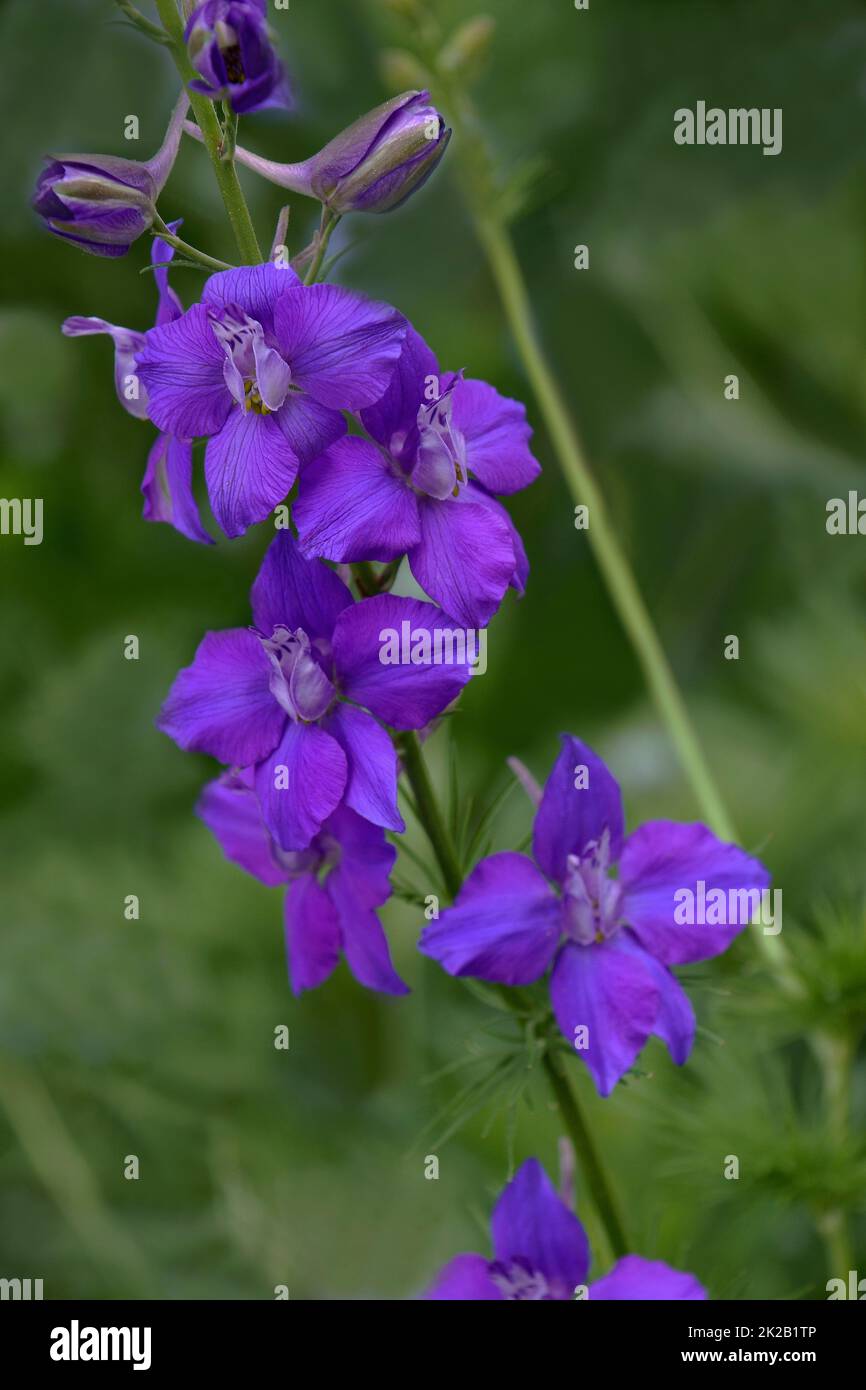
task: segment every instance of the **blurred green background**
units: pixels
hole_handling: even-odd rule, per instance
[[[293,1298],[409,1298],[458,1250],[486,1248],[487,1213],[513,1162],[535,1153],[555,1172],[558,1129],[541,1080],[528,1070],[513,1114],[499,1096],[446,1138],[463,1073],[434,1074],[474,1054],[481,1081],[500,1047],[491,1011],[415,952],[421,911],[394,901],[384,912],[397,966],[416,992],[397,1002],[369,995],[342,968],[324,988],[295,1002],[286,984],[280,898],[227,863],[191,810],[210,765],[177,750],[152,723],[172,679],[206,629],[241,625],[268,528],[206,550],[140,518],[139,484],[152,433],[115,403],[108,340],[64,341],[62,318],[85,313],[144,328],[154,315],[145,241],[115,264],[86,256],[41,232],[27,204],[43,153],[87,149],[147,158],[158,147],[177,86],[169,56],[117,23],[110,0],[6,0],[0,11],[4,151],[0,334],[0,496],[45,498],[43,546],[0,537],[3,597],[0,829],[0,1276],[43,1277],[46,1297],[268,1298],[284,1283]],[[654,1042],[627,1083],[601,1103],[577,1063],[573,1074],[623,1205],[633,1249],[695,1271],[716,1298],[820,1298],[835,1269],[818,1232],[841,1209],[866,1277],[863,1026],[866,1015],[864,538],[826,535],[826,500],[864,486],[866,258],[866,5],[847,0],[800,6],[787,0],[626,0],[578,14],[567,0],[488,0],[497,35],[476,96],[502,171],[533,174],[513,231],[545,341],[746,846],[764,856],[785,896],[785,939],[806,986],[795,1010],[763,972],[747,939],[720,961],[686,971],[702,1024],[691,1065],[679,1072]],[[506,785],[509,753],[545,777],[562,728],[592,741],[622,780],[629,820],[698,815],[582,536],[448,164],[394,217],[343,223],[338,278],[406,311],[443,360],[527,401],[544,476],[512,506],[533,566],[526,599],[509,598],[489,633],[489,668],[428,747],[443,788],[451,738],[462,792],[484,800]],[[406,43],[399,21],[376,0],[297,0],[272,18],[300,98],[296,113],[244,119],[241,141],[282,160],[303,158],[388,92],[380,77],[380,50]],[[675,146],[672,111],[695,102],[784,108],[784,153]],[[195,244],[229,260],[233,249],[203,152],[187,141],[160,206]],[[516,846],[529,830],[530,804],[515,792],[496,822],[495,848]],[[280,191],[242,175],[262,242],[269,243]],[[805,1034],[823,1028],[841,1087],[828,1102]],[[310,237],[312,208],[296,202],[290,235],[294,251]],[[180,269],[174,282],[187,303],[199,292],[199,272]],[[140,145],[123,141],[124,116],[140,116]],[[740,375],[740,402],[724,401],[723,377]],[[590,270],[573,270],[575,244],[590,245]],[[473,9],[439,4],[446,29]],[[723,660],[725,635],[740,636],[740,661]],[[140,637],[140,661],[124,660],[125,635]],[[126,895],[140,896],[140,921],[124,920]],[[276,1025],[291,1028],[290,1051],[274,1050]],[[740,1181],[723,1179],[728,1154],[740,1156]],[[440,1157],[439,1181],[424,1180],[426,1154]],[[140,1157],[139,1181],[123,1178],[127,1154]],[[426,891],[408,860],[399,874]]]

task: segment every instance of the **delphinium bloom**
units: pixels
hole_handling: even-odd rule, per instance
[[[760,893],[771,881],[764,866],[735,845],[722,843],[705,825],[650,821],[625,838],[620,786],[600,758],[579,740],[566,734],[534,819],[533,858],[510,852],[495,854],[476,865],[452,906],[424,931],[419,949],[440,962],[448,973],[518,986],[538,980],[551,966],[550,995],[558,1026],[590,1070],[599,1093],[606,1096],[634,1062],[651,1033],[663,1039],[677,1065],[687,1060],[693,1042],[695,1022],[691,1005],[670,967],[709,958],[723,952],[749,921],[748,912],[726,924],[681,926],[676,922],[677,892],[721,889],[727,896]]]
[[[255,786],[267,828],[282,850],[305,850],[341,803],[373,823],[395,831],[405,828],[397,807],[397,761],[393,743],[383,724],[399,730],[420,729],[444,711],[470,677],[469,665],[435,664],[434,633],[446,631],[449,619],[431,604],[386,594],[356,602],[339,577],[323,563],[304,559],[290,534],[283,530],[272,541],[252,590],[253,627],[206,634],[191,666],[179,673],[161,714],[160,725],[182,748],[206,752],[228,766],[255,768]],[[428,656],[406,664],[390,664],[382,659],[383,632],[401,632],[403,623],[427,640]]]
[[[189,86],[214,100],[226,100],[236,114],[241,114],[265,107],[288,107],[292,102],[285,72],[272,46],[267,26],[265,0],[207,0],[194,9],[186,25],[185,38],[190,60],[200,76]]]
[[[146,520],[167,522],[192,541],[211,544],[212,540],[203,526],[192,488],[192,441],[167,432],[159,432],[150,452],[141,489],[145,499],[143,514]],[[61,330],[69,337],[107,334],[114,343],[114,376],[116,393],[121,404],[128,413],[139,419],[147,419],[147,393],[137,373],[134,356],[144,345],[145,333],[115,325],[97,317],[74,316],[65,321]],[[183,314],[183,305],[168,281],[168,268],[175,250],[164,241],[155,238],[152,249],[153,278],[158,291],[158,304],[155,322],[157,326],[172,322]],[[178,221],[169,224],[169,230],[174,233],[182,223]]]
[[[500,396],[491,385],[452,373],[441,374],[434,354],[413,328],[409,330],[394,378],[378,403],[361,411],[361,421],[370,438],[348,437],[331,446],[303,472],[294,513],[303,552],[342,562],[369,559],[392,561],[406,552],[413,575],[423,590],[453,617],[471,629],[485,627],[510,585],[522,593],[529,570],[523,546],[507,512],[493,494],[511,494],[531,484],[541,469],[529,449],[530,430],[523,405]]]
[[[693,1275],[673,1269],[668,1264],[631,1254],[620,1259],[608,1274],[587,1286],[586,1279],[590,1265],[590,1252],[587,1237],[578,1218],[559,1196],[537,1158],[525,1161],[499,1198],[492,1214],[491,1231],[494,1257],[491,1261],[478,1254],[460,1254],[447,1265],[425,1297],[431,1300],[464,1301],[559,1301],[582,1297],[589,1301],[610,1300],[698,1301],[708,1298],[705,1289]]]
[[[280,849],[265,826],[254,787],[254,775],[249,769],[225,774],[205,788],[196,810],[219,842],[226,856],[266,885],[285,887],[284,924],[290,978],[294,994],[319,986],[331,975],[343,953],[356,980],[369,988],[392,994],[405,994],[409,990],[393,969],[387,941],[376,911],[391,896],[389,877],[397,853],[382,830],[341,805],[325,822],[306,850],[290,852]]]
[[[77,154],[51,156],[37,183],[33,206],[51,232],[90,253],[106,257],[120,257],[127,254],[132,244],[153,225],[158,197],[168,178],[177,155],[189,99],[184,92],[176,103],[162,147],[150,161],[141,162],[113,156]]]
[[[377,401],[389,385],[406,334],[406,321],[393,308],[331,285],[302,286],[292,269],[268,264],[216,273],[207,281],[202,299],[179,318],[149,332],[136,359],[139,374],[147,389],[149,416],[160,429],[183,438],[208,437],[204,469],[212,509],[224,533],[233,538],[266,517],[291,489],[300,465],[311,461],[346,432],[342,411],[356,411]]]
[[[429,179],[445,153],[451,133],[426,91],[409,91],[395,97],[362,116],[311,158],[299,163],[276,163],[238,146],[235,159],[276,184],[318,200],[332,213],[340,216],[353,212],[385,213],[397,209]],[[198,128],[188,123],[186,128],[197,138],[201,138]]]

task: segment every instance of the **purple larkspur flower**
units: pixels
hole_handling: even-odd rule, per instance
[[[212,545],[212,539],[203,527],[192,487],[192,441],[160,430],[150,451],[141,490],[145,498],[143,512],[145,520],[165,522],[193,541]],[[145,333],[112,324],[98,317],[72,316],[62,324],[63,334],[72,337],[106,334],[114,343],[114,376],[116,393],[122,406],[135,418],[147,419],[147,392],[138,375],[135,360],[145,341]],[[168,271],[175,249],[157,237],[153,243],[151,255],[158,298],[156,326],[172,322],[184,314],[183,305],[168,281]],[[170,232],[176,233],[182,220],[168,224]]]
[[[549,993],[559,1027],[589,1068],[600,1095],[608,1095],[653,1034],[663,1039],[677,1065],[686,1062],[696,1029],[691,1005],[670,967],[709,958],[723,952],[748,922],[691,926],[676,924],[676,892],[708,890],[764,890],[771,880],[764,866],[735,845],[723,843],[704,825],[652,820],[625,837],[620,787],[601,759],[576,737],[562,735],[562,747],[546,785],[534,822],[533,861],[523,854],[504,852],[481,861],[470,874],[454,904],[423,932],[419,947],[453,975],[466,975],[510,985],[524,985],[539,979],[552,965]],[[609,873],[618,864],[618,878]]]
[[[381,830],[345,806],[338,807],[304,851],[284,851],[277,845],[263,821],[251,769],[226,774],[205,787],[196,810],[220,844],[226,856],[268,886],[285,887],[284,922],[290,981],[295,995],[318,986],[331,975],[343,953],[356,980],[369,988],[391,994],[408,994],[408,988],[393,969],[386,937],[376,911],[392,893],[389,878],[397,852]]]
[[[408,91],[382,104],[355,121],[310,159],[299,163],[276,163],[238,146],[235,159],[277,185],[319,200],[334,214],[341,216],[351,212],[387,213],[400,207],[429,179],[445,153],[451,133],[426,91]],[[185,128],[197,138],[202,139],[198,127],[189,122]]]
[[[346,432],[342,411],[356,411],[377,401],[389,385],[408,327],[394,308],[332,285],[302,286],[292,268],[267,264],[216,273],[206,283],[202,300],[172,322],[151,330],[136,357],[137,370],[147,388],[149,416],[160,429],[184,438],[206,436],[205,476],[213,512],[223,531],[233,538],[264,518],[287,496],[301,465],[310,462]]]
[[[140,162],[118,157],[88,154],[53,155],[48,157],[46,168],[40,174],[33,200],[33,207],[51,232],[90,253],[108,257],[119,257],[127,254],[133,242],[153,225],[158,197],[168,178],[177,155],[189,99],[184,91],[176,104],[161,148],[150,161]]]
[[[401,832],[405,827],[397,807],[397,758],[385,725],[401,730],[423,728],[454,700],[470,676],[470,666],[436,664],[432,657],[409,664],[388,664],[382,661],[383,632],[400,631],[405,620],[416,633],[443,631],[449,620],[433,604],[384,594],[356,603],[347,587],[324,563],[304,559],[291,535],[283,530],[272,541],[252,590],[253,627],[206,634],[191,665],[177,676],[158,723],[182,748],[207,753],[229,766],[255,768],[255,785],[266,827],[282,850],[305,850],[341,803],[376,825]]]
[[[557,1301],[573,1299],[577,1290],[585,1288],[587,1301],[612,1300],[706,1300],[706,1291],[693,1274],[678,1271],[665,1263],[630,1254],[620,1259],[606,1275],[587,1286],[586,1280],[590,1265],[590,1251],[586,1234],[577,1216],[561,1199],[537,1158],[526,1159],[500,1196],[492,1213],[491,1232],[494,1257],[491,1261],[478,1254],[457,1255],[443,1270],[425,1297],[429,1300],[456,1301]]]
[[[541,469],[529,449],[530,430],[523,405],[499,395],[492,386],[451,373],[440,375],[435,355],[411,327],[393,379],[379,402],[361,411],[362,422],[371,439],[345,438],[328,448],[302,475],[294,515],[303,552],[342,562],[369,559],[387,562],[407,553],[412,573],[424,591],[458,621],[472,628],[485,627],[510,585],[522,593],[529,570],[524,548],[507,512],[493,494],[511,494],[531,484]]]
[[[285,71],[272,46],[267,24],[265,0],[206,0],[190,14],[184,35],[190,60],[200,77],[190,83],[191,88],[215,100],[227,101],[235,113],[242,114],[265,107],[290,107],[291,96]]]

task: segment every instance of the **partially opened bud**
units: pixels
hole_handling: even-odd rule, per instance
[[[134,241],[152,226],[156,211],[156,201],[168,177],[176,157],[189,98],[184,92],[177,103],[162,147],[150,161],[140,162],[117,157],[85,154],[51,156],[38,181],[32,204],[51,232],[93,254],[114,257],[125,255]]]
[[[428,179],[444,155],[451,133],[426,91],[401,94],[371,111],[340,134],[311,159],[298,164],[279,164],[237,147],[235,159],[280,186],[318,199],[333,215],[357,211],[384,213],[399,207]],[[199,128],[187,122],[186,130],[201,140]]]
[[[290,94],[285,72],[272,46],[266,21],[264,0],[207,0],[194,9],[184,30],[189,57],[200,77],[191,83],[192,88],[210,97],[227,101],[235,113],[240,114],[268,106],[290,106]]]

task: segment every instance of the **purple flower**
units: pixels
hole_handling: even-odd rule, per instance
[[[407,552],[413,575],[425,592],[456,619],[472,629],[486,626],[510,584],[522,593],[529,568],[521,540],[507,513],[492,493],[513,493],[530,484],[541,471],[527,444],[531,435],[522,404],[501,397],[490,385],[451,373],[440,375],[436,358],[418,334],[410,328],[393,380],[379,402],[361,411],[362,423],[372,439],[346,438],[331,446],[304,471],[294,512],[303,553],[343,562],[367,559],[390,561]]]
[[[222,529],[231,538],[242,534],[252,524],[263,520],[291,489],[300,465],[311,461],[346,432],[342,410],[354,411],[377,402],[389,384],[406,333],[407,323],[394,309],[332,285],[301,286],[293,270],[268,264],[216,273],[206,282],[202,301],[174,321],[149,331],[136,363],[148,392],[150,417],[160,429],[184,438],[209,437],[204,468],[212,509]]]
[[[376,825],[401,832],[405,827],[397,807],[397,761],[393,743],[383,723],[402,730],[421,728],[450,705],[470,676],[470,666],[435,664],[432,658],[401,665],[382,661],[383,635],[408,622],[413,633],[427,633],[431,650],[436,630],[444,631],[449,620],[436,608],[421,601],[384,594],[356,603],[338,576],[324,564],[303,558],[290,534],[284,530],[271,543],[251,592],[254,627],[207,634],[198,649],[194,662],[177,676],[158,723],[182,748],[205,752],[227,765],[255,768],[255,787],[266,827],[282,850],[306,850],[341,803]]]
[[[149,162],[140,162],[112,156],[78,154],[50,156],[38,180],[32,205],[51,232],[93,254],[110,257],[126,255],[133,242],[152,226],[156,210],[156,201],[172,169],[177,153],[189,100],[185,91],[176,103],[162,147]]]
[[[462,1301],[571,1300],[582,1287],[588,1300],[706,1300],[706,1291],[694,1276],[674,1269],[664,1263],[632,1255],[622,1257],[608,1274],[586,1287],[591,1255],[586,1235],[578,1218],[561,1199],[537,1158],[525,1161],[499,1198],[492,1214],[491,1229],[494,1260],[475,1254],[459,1255],[445,1267],[425,1297],[429,1300]]]
[[[206,544],[214,543],[203,526],[192,488],[192,442],[170,433],[160,432],[150,452],[141,489],[145,499],[143,514],[146,520],[167,522],[189,539]],[[147,419],[147,393],[137,373],[135,357],[145,344],[145,334],[109,323],[101,318],[76,316],[67,319],[62,326],[63,334],[71,337],[106,334],[113,339],[115,388],[120,403],[128,413],[139,419]],[[151,256],[158,295],[156,326],[172,322],[183,314],[183,307],[176,293],[168,284],[168,267],[174,255],[174,249],[161,239],[154,239]],[[181,224],[180,220],[167,224],[173,234]]]
[[[241,114],[265,107],[290,107],[291,98],[285,72],[272,47],[267,26],[265,0],[206,0],[191,13],[185,29],[185,39],[190,60],[201,77],[190,83],[191,88],[215,100],[227,100],[235,113]]]
[[[426,92],[410,91],[395,97],[361,117],[310,159],[297,164],[280,164],[238,147],[235,159],[281,187],[318,199],[336,216],[352,212],[384,213],[397,209],[429,179],[445,153],[451,134]],[[202,138],[197,126],[188,124],[186,128],[197,138]]]
[[[606,1096],[633,1063],[651,1033],[663,1039],[677,1065],[688,1059],[696,1024],[690,1003],[669,966],[710,958],[725,950],[750,917],[713,925],[678,925],[676,893],[720,890],[727,896],[760,893],[770,882],[766,868],[735,845],[722,843],[704,825],[649,821],[625,839],[620,787],[601,759],[576,738],[564,734],[560,752],[547,783],[534,821],[534,861],[518,853],[498,853],[475,866],[454,904],[421,935],[420,950],[438,960],[447,972],[519,986],[539,979],[552,964],[550,991],[554,1014],[563,1033],[587,1064],[600,1094]],[[618,878],[609,874],[618,862]]]
[[[394,971],[385,935],[376,911],[391,895],[389,876],[396,856],[383,831],[342,805],[325,822],[306,850],[289,852],[280,849],[265,826],[255,791],[252,770],[226,774],[206,787],[196,809],[222,847],[226,856],[268,886],[285,886],[284,920],[290,979],[295,995],[318,986],[334,971],[342,951],[357,981],[369,988],[393,994],[408,994],[408,988]]]

